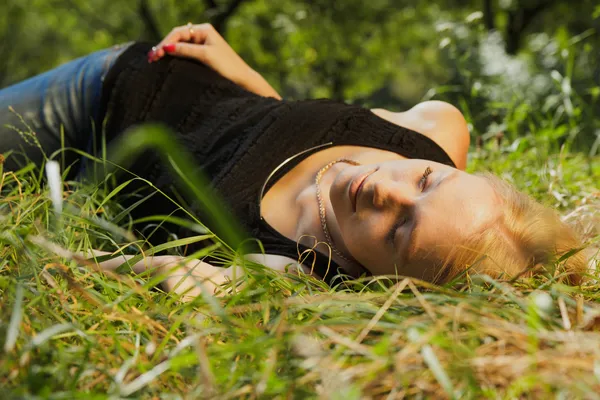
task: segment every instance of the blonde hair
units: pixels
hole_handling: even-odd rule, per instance
[[[467,269],[473,273],[482,273],[497,278],[514,278],[525,275],[529,276],[540,270],[545,266],[560,260],[554,273],[560,275],[560,279],[574,285],[580,284],[587,269],[587,260],[580,237],[570,226],[564,223],[553,209],[544,206],[517,190],[513,186],[493,175],[487,174],[477,174],[487,180],[501,200],[503,210],[499,220],[490,228],[452,250],[437,280],[447,281]]]

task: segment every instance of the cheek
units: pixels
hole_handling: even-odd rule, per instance
[[[440,276],[442,264],[436,259],[425,258],[423,259],[418,259],[412,260],[403,265],[403,267],[401,271],[403,275],[423,280],[429,282],[436,282]]]
[[[384,219],[379,216],[374,215],[369,218],[351,218],[343,227],[341,232],[345,244],[348,250],[353,257],[367,268],[375,264],[379,264],[390,261],[385,259],[391,257],[385,243],[385,231],[386,225]]]

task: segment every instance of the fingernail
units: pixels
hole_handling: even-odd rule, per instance
[[[163,48],[166,53],[171,53],[175,51],[176,47],[176,45],[174,44],[166,44],[168,45],[164,45]]]
[[[155,55],[154,50],[153,52],[152,50],[147,53],[147,57],[148,63],[151,63],[153,60]]]

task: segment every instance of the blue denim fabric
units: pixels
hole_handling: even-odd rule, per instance
[[[93,122],[99,109],[102,90],[102,81],[117,58],[131,43],[127,43],[93,53],[62,65],[52,70],[19,83],[0,90],[0,154],[13,149],[11,156],[6,160],[5,169],[14,170],[26,164],[25,157],[39,166],[44,159],[42,151],[16,131],[13,127],[25,132],[30,131],[20,118],[32,129],[44,152],[49,157],[63,146],[61,139],[61,126],[64,132],[64,147],[71,147],[87,151],[92,139],[95,127]],[[54,157],[58,160],[64,159],[68,165],[80,158],[75,152],[67,151]]]

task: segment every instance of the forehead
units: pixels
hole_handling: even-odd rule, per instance
[[[460,171],[455,170],[446,174],[434,182],[430,193],[423,197],[422,202],[415,210],[415,228],[408,257],[420,259],[432,257],[442,258],[455,246],[464,243],[467,238],[480,233],[491,227],[500,216],[500,202],[495,191],[486,179]]]

